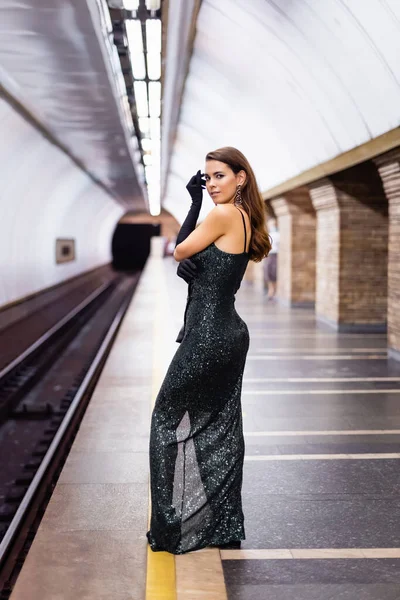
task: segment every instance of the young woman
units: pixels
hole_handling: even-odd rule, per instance
[[[207,154],[204,180],[199,170],[186,186],[192,198],[192,204],[178,235],[174,256],[179,263],[178,274],[190,284],[183,329],[177,339],[182,342],[174,356],[157,397],[152,417],[150,441],[150,464],[152,508],[150,530],[147,535],[152,551],[165,550],[176,555],[209,546],[240,547],[240,541],[245,538],[241,497],[244,444],[242,425],[241,394],[243,372],[249,344],[248,328],[234,308],[235,297],[249,260],[259,262],[268,254],[271,244],[265,226],[265,209],[252,169],[243,154],[233,147],[226,147]],[[196,224],[202,202],[202,190],[205,185],[216,206],[196,229]]]

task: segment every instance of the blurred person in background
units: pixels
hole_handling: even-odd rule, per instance
[[[267,301],[275,301],[277,282],[277,260],[279,249],[280,234],[277,228],[276,219],[271,217],[267,222],[267,227],[269,235],[272,241],[272,246],[268,256],[263,260],[264,274],[264,283],[267,287]]]
[[[165,239],[164,246],[164,252],[163,256],[165,257],[169,256],[173,256],[174,251],[175,247],[175,238],[168,237]]]

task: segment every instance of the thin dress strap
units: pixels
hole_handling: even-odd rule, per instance
[[[246,252],[247,241],[247,237],[245,221],[242,211],[237,207],[236,207],[240,213],[242,218],[244,229],[244,252]]]

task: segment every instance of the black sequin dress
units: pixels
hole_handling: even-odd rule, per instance
[[[208,546],[216,546],[245,539],[241,495],[244,448],[241,405],[242,377],[249,344],[248,327],[235,310],[235,294],[239,287],[249,259],[248,253],[235,254],[222,251],[214,243],[191,257],[197,268],[197,277],[190,283],[183,339],[173,358],[158,394],[152,416],[150,440],[150,467],[152,508],[150,530],[146,535],[153,551],[165,550],[175,554],[181,554]]]

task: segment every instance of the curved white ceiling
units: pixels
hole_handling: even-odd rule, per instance
[[[116,202],[63,152],[48,140],[5,101],[0,98],[0,153],[1,175],[0,198],[0,306],[21,298],[111,261],[111,238],[116,225],[124,211],[122,207]],[[70,262],[56,264],[55,245],[56,238],[73,238],[76,243],[76,259]]]
[[[125,86],[116,49],[109,36],[110,26],[108,9],[105,0],[25,0],[21,2],[2,0],[0,7],[0,81],[11,95],[37,119],[83,166],[94,178],[102,182],[119,201],[129,209],[146,210],[145,193],[140,173],[135,172],[134,151],[138,144],[133,132]]]
[[[198,19],[195,45],[185,89],[176,140],[173,151],[164,205],[180,220],[184,219],[189,203],[185,185],[190,176],[204,165],[204,156],[209,151],[225,145],[234,145],[246,154],[254,169],[261,189],[265,190],[398,126],[400,122],[400,0],[224,0],[203,0]],[[212,207],[211,200],[206,200],[204,211]]]

